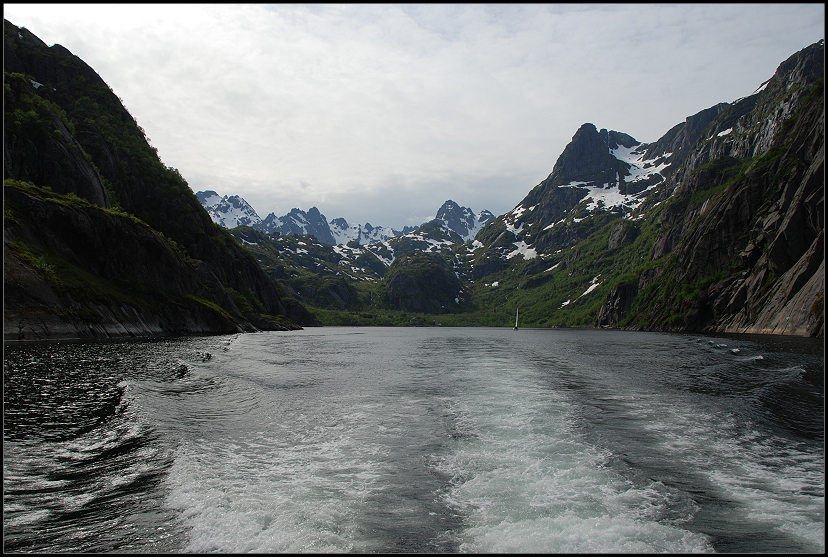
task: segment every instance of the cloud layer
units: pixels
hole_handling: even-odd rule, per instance
[[[6,5],[5,18],[29,29],[48,44],[60,43],[93,67],[115,91],[148,134],[166,164],[178,168],[196,191],[207,189],[244,196],[261,215],[317,206],[327,217],[396,227],[422,223],[448,198],[475,210],[508,211],[550,173],[556,159],[582,122],[625,132],[642,141],[653,141],[684,118],[714,104],[750,94],[791,54],[824,37],[824,4],[693,5],[271,5]]]

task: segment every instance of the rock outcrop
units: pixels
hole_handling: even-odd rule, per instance
[[[462,286],[452,267],[440,255],[415,251],[399,256],[389,268],[386,274],[385,291],[393,307],[406,312],[427,313],[432,314],[451,311],[458,304]]]

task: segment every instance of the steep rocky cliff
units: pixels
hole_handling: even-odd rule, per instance
[[[42,338],[130,336],[243,331],[255,330],[214,275],[200,262],[187,258],[178,247],[144,224],[127,215],[108,210],[76,198],[55,195],[27,183],[7,180],[4,189],[4,330],[7,338]]]
[[[281,290],[226,230],[214,225],[178,171],[163,165],[142,130],[108,86],[88,65],[59,45],[48,47],[29,31],[4,21],[4,83],[5,87],[4,168],[6,212],[4,216],[4,335],[10,338],[134,335],[294,328],[311,317],[301,305],[284,301]]]
[[[522,202],[479,232],[473,245],[456,251],[474,285],[470,288],[474,305],[488,309],[480,314],[481,321],[496,313],[497,323],[508,324],[506,308],[517,302],[528,325],[615,327],[655,330],[752,332],[824,336],[824,44],[822,40],[789,57],[754,93],[731,103],[719,103],[687,118],[654,143],[642,144],[627,134],[598,128],[590,123],[582,125],[559,157],[549,177],[531,190]]]
[[[805,49],[782,64],[760,94],[728,106],[705,129],[705,137],[689,153],[686,161],[671,178],[673,187],[679,189],[655,224],[659,228],[651,260],[660,261],[656,271],[641,275],[636,286],[629,285],[611,294],[596,323],[605,326],[793,334],[823,337],[824,259],[824,52],[822,43]]]

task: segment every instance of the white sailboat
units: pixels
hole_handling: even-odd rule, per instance
[[[518,330],[518,325],[519,309],[520,308],[516,307],[516,313],[515,324],[513,330]]]

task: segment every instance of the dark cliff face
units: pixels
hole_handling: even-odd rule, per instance
[[[588,123],[581,126],[556,162],[552,172],[545,182],[548,188],[566,184],[575,181],[591,183],[598,185],[605,184],[617,184],[620,178],[628,174],[628,167],[610,154],[610,149],[615,149],[622,145],[626,147],[632,147],[638,143],[629,135],[604,129],[599,132],[593,124]]]
[[[101,208],[115,208],[116,212],[138,217],[124,220],[121,227],[98,229],[87,219],[63,221],[60,229],[52,229],[53,221],[25,212],[53,204],[72,205],[72,199],[59,199],[41,195],[40,203],[19,203],[14,219],[18,227],[10,234],[18,242],[36,242],[36,237],[21,231],[38,228],[50,238],[86,238],[88,245],[96,245],[91,239],[102,234],[129,234],[129,223],[146,227],[178,247],[184,260],[197,263],[165,267],[182,289],[177,295],[202,297],[242,328],[286,328],[293,318],[300,321],[308,313],[295,304],[285,307],[279,287],[262,270],[254,258],[224,230],[214,224],[177,170],[163,165],[141,129],[108,86],[88,65],[59,45],[48,47],[30,32],[4,21],[5,102],[4,153],[4,178],[30,183],[48,193],[73,195]],[[107,271],[132,272],[134,256],[128,249],[107,251]],[[71,263],[106,280],[115,280],[113,275],[101,275],[103,269],[82,259]],[[158,324],[146,333],[188,331],[156,316]],[[41,256],[60,254],[69,261],[80,256],[78,251],[62,252],[48,241]],[[25,294],[12,304],[24,311]],[[194,330],[208,333],[210,329],[198,323]],[[195,282],[185,274],[200,277],[201,283]],[[220,325],[216,331],[227,331],[227,325]],[[15,263],[25,267],[25,257]]]
[[[824,135],[823,44],[818,44],[801,51],[782,64],[762,94],[722,111],[710,122],[694,148],[687,154],[685,163],[671,178],[675,188],[680,186],[657,225],[661,231],[655,241],[652,258],[660,263],[657,272],[641,276],[638,283],[612,291],[596,322],[598,326],[620,325],[637,328],[792,334],[824,337]]]
[[[57,105],[45,100],[34,90],[44,86],[18,73],[6,75],[4,101],[5,116],[4,129],[4,176],[39,184],[56,192],[66,194],[72,193],[103,207],[111,207],[110,201],[101,176],[91,163],[91,159],[69,130],[71,125],[63,113],[61,118],[56,112],[61,112]]]
[[[53,194],[25,183],[7,181],[4,188],[4,329],[7,339],[98,337],[246,331],[255,329],[216,277],[202,263],[188,258],[178,248],[149,227],[127,215],[107,210],[81,200]]]

